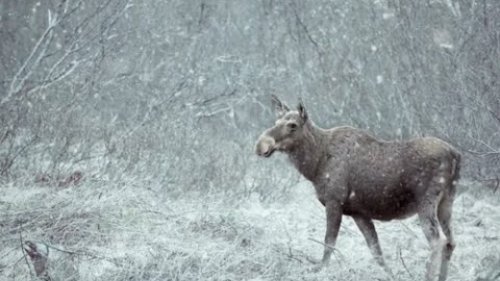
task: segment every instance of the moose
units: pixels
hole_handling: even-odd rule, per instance
[[[326,229],[323,257],[317,268],[319,270],[327,265],[332,254],[343,215],[352,217],[355,223],[363,235],[375,260],[392,279],[394,277],[384,260],[373,220],[388,221],[395,219],[404,219],[417,214],[425,236],[430,245],[431,253],[426,268],[426,280],[436,280],[443,281],[447,278],[448,264],[455,246],[450,225],[453,202],[461,164],[461,154],[451,145],[444,141],[434,137],[425,137],[402,141],[391,141],[379,140],[364,130],[346,126],[323,129],[315,125],[309,117],[301,99],[296,110],[292,110],[272,94],[272,101],[277,117],[275,125],[265,130],[260,136],[255,146],[256,155],[268,158],[276,151],[284,152],[299,172],[314,185],[317,198],[326,209]]]

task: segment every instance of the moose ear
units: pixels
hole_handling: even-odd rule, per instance
[[[283,115],[287,112],[289,111],[289,109],[287,105],[281,102],[277,96],[271,94],[272,104],[277,115],[279,117]]]
[[[304,122],[307,121],[308,117],[305,107],[301,98],[299,98],[299,103],[297,108],[300,116]]]

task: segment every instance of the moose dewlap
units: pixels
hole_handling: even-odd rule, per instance
[[[319,269],[328,263],[333,250],[343,215],[351,216],[362,233],[377,263],[392,277],[392,273],[384,262],[373,220],[383,220],[401,219],[417,214],[424,233],[431,246],[431,255],[427,265],[426,280],[446,280],[448,266],[454,247],[450,224],[455,187],[459,175],[461,154],[448,143],[433,137],[419,138],[406,141],[385,141],[377,139],[365,131],[347,126],[328,129],[318,128],[310,119],[301,101],[296,110],[292,110],[273,95],[272,102],[276,112],[277,118],[274,126],[265,130],[258,139],[255,149],[258,156],[269,157],[276,151],[284,152],[300,173],[314,185],[318,200],[325,206],[327,222],[324,253]]]

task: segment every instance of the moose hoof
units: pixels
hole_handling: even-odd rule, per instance
[[[324,269],[325,265],[323,263],[319,263],[319,264],[314,265],[311,267],[310,267],[308,271],[313,273],[317,273],[322,271]]]

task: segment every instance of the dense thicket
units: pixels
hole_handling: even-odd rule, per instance
[[[274,122],[268,95],[275,94],[292,103],[302,96],[313,120],[324,127],[348,124],[366,129],[385,139],[404,139],[424,135],[438,136],[457,146],[465,154],[464,173],[466,177],[482,180],[495,179],[500,170],[500,2],[493,0],[402,1],[392,0],[368,1],[182,1],[146,1],[124,0],[90,1],[8,1],[0,2],[0,175],[2,179],[32,178],[41,173],[59,174],[78,169],[96,179],[120,180],[125,175],[145,181],[158,181],[173,193],[193,189],[245,193],[256,191],[265,196],[273,196],[299,179],[294,171],[273,168],[273,162],[257,162],[253,153],[253,144],[260,131]]]

